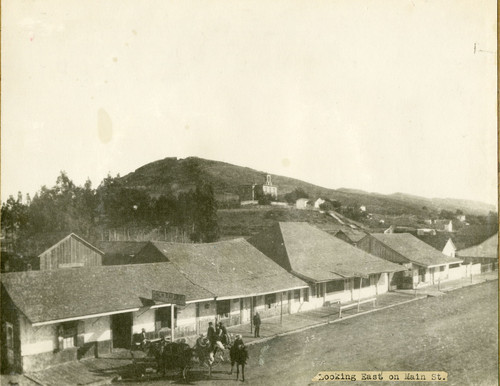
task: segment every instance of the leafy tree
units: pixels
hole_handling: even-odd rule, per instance
[[[309,195],[301,188],[295,188],[293,191],[284,195],[285,200],[289,203],[295,203],[297,199],[302,198],[309,198]]]
[[[210,242],[218,240],[219,236],[219,230],[217,218],[217,205],[212,185],[207,183],[197,185],[194,197],[194,207],[196,208],[194,218],[194,231],[192,235],[193,241]]]

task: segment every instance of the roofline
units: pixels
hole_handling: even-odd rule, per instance
[[[58,246],[63,242],[72,237],[76,238],[90,248],[94,250],[102,255],[106,254],[90,243],[74,233],[70,233],[70,234],[62,239],[58,242],[47,249],[38,255],[37,257],[39,257],[44,254],[52,250]]]
[[[327,282],[335,280],[344,280],[347,278],[343,277],[343,276],[339,278],[335,279],[315,279],[299,273],[293,270],[292,270],[289,272],[303,280],[309,281],[314,283],[317,284],[325,282]],[[337,274],[338,273],[330,272],[338,276],[342,276],[341,275]]]
[[[32,323],[33,328],[34,327],[47,325],[77,320],[88,319],[105,316],[130,312],[135,312],[140,310],[140,308],[135,308],[127,309],[123,310],[106,312],[88,315],[57,319],[47,321],[39,322]]]
[[[309,286],[308,285],[304,285],[302,286],[298,286],[290,288],[275,291],[265,292],[256,293],[248,295],[240,295],[228,296],[216,297],[215,301],[220,300],[227,300],[241,298],[246,298],[256,296],[260,296],[270,294],[296,290],[298,289],[309,288]]]
[[[452,262],[448,262],[440,264],[431,264],[433,265],[424,264],[408,258],[395,250],[384,242],[380,240],[371,234],[369,235],[373,237],[378,241],[388,248],[401,256],[409,262],[426,268],[430,268],[444,265],[457,263],[461,261]],[[441,252],[435,248],[424,242],[427,246],[428,245],[433,248],[439,253],[443,254],[445,258],[449,257],[445,255]],[[400,233],[403,234],[408,234],[412,235],[409,233]],[[423,241],[419,239],[416,237],[419,241]],[[411,235],[414,237],[416,236]]]
[[[57,319],[47,321],[31,323],[33,327],[60,323],[70,321],[88,319],[105,316],[119,314],[129,312],[137,312],[142,308],[134,308],[116,311],[112,311],[94,314],[73,317]],[[168,307],[172,305],[172,303],[163,303],[159,304],[155,304],[147,309],[155,309],[159,308]],[[191,304],[201,302],[211,301],[215,298],[208,298],[204,299],[201,299],[186,301],[186,304]]]

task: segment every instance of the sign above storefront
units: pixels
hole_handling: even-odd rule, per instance
[[[166,292],[160,291],[152,290],[152,300],[165,303],[169,303],[181,306],[185,306],[186,304],[186,300],[185,295]]]

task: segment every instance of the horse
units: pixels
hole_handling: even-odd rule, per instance
[[[157,372],[165,377],[167,369],[180,369],[180,376],[183,380],[187,380],[188,371],[191,366],[191,363],[193,355],[193,349],[186,344],[184,340],[179,341],[181,342],[162,342],[159,344],[150,345],[148,356],[152,356],[155,358],[157,365]]]
[[[207,338],[202,335],[197,340],[193,349],[194,354],[198,359],[199,363],[208,367],[209,371],[209,377],[211,377],[212,367],[215,359],[214,356],[214,352]]]

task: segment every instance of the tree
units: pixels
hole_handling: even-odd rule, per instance
[[[194,205],[195,209],[194,216],[194,231],[191,237],[193,241],[212,242],[219,239],[219,228],[217,218],[217,205],[212,185],[208,183],[197,184],[194,196]]]
[[[309,198],[309,195],[301,188],[295,188],[293,191],[284,195],[285,200],[289,203],[294,203],[300,198]]]

